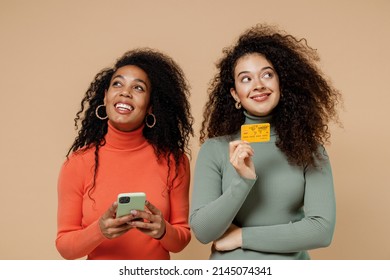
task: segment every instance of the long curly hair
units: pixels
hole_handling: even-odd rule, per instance
[[[256,53],[261,54],[272,63],[279,77],[281,93],[280,101],[272,113],[274,126],[278,137],[276,145],[287,157],[290,163],[302,166],[311,165],[315,166],[316,159],[322,157],[318,152],[318,145],[329,142],[330,134],[328,123],[334,121],[340,124],[337,112],[337,106],[341,101],[341,94],[324,75],[317,65],[320,60],[316,50],[308,46],[306,39],[298,39],[273,25],[259,24],[246,30],[241,35],[233,46],[223,49],[223,56],[216,64],[218,72],[211,81],[208,89],[209,97],[203,112],[203,120],[200,132],[200,143],[204,142],[206,138],[231,135],[237,132],[245,121],[243,109],[239,110],[235,109],[235,101],[231,95],[230,89],[235,87],[234,78],[234,70],[238,60],[245,55]]]
[[[159,51],[149,48],[139,48],[127,52],[115,62],[114,67],[101,70],[92,81],[81,102],[81,107],[74,120],[76,130],[79,129],[78,135],[66,155],[67,159],[72,152],[94,149],[95,157],[95,164],[93,185],[89,192],[93,190],[99,165],[99,148],[105,145],[105,137],[108,127],[108,121],[99,119],[95,113],[96,108],[104,103],[105,92],[108,88],[112,77],[116,70],[124,66],[133,65],[138,67],[145,71],[151,83],[151,89],[150,103],[157,121],[153,128],[144,125],[143,135],[153,147],[158,160],[165,158],[170,170],[172,156],[175,164],[175,177],[172,181],[177,177],[179,164],[184,154],[190,155],[189,142],[190,136],[193,136],[193,118],[190,111],[190,105],[188,99],[190,95],[190,88],[183,71],[173,59]],[[166,181],[169,183],[169,174]]]

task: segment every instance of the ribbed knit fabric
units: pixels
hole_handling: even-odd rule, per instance
[[[196,163],[190,215],[190,225],[197,239],[203,243],[208,243],[219,238],[232,223],[242,228],[243,243],[242,248],[226,252],[211,251],[210,259],[310,259],[307,250],[328,246],[332,240],[335,224],[335,199],[332,173],[330,163],[324,147],[319,147],[324,157],[323,161],[318,161],[318,168],[309,167],[305,168],[290,165],[285,156],[275,145],[276,135],[272,125],[272,117],[255,117],[246,113],[246,124],[263,123],[267,122],[271,123],[271,138],[270,142],[250,143],[254,150],[253,159],[258,179],[251,180],[240,177],[229,161],[229,142],[225,136],[207,140],[200,149]],[[233,139],[239,139],[238,133]]]
[[[88,191],[92,185],[95,160],[94,149],[73,153],[63,165],[60,172],[58,182],[58,229],[56,243],[59,252],[65,259],[75,259],[87,256],[88,259],[170,259],[170,252],[180,252],[189,242],[191,237],[188,222],[190,169],[188,158],[184,156],[178,176],[173,182],[172,188],[168,191],[167,184],[168,168],[166,160],[158,161],[152,146],[147,142],[142,133],[143,127],[131,132],[122,132],[117,130],[109,124],[105,145],[99,151],[99,167],[97,175],[95,189],[88,195]],[[122,192],[142,192],[146,192],[146,198],[153,204],[162,211],[166,224],[166,233],[161,240],[155,240],[136,229],[132,229],[121,237],[109,240],[103,236],[98,224],[98,220],[117,198],[118,194]],[[170,178],[174,178],[175,166],[171,160]]]

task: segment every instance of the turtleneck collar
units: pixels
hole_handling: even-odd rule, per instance
[[[144,125],[137,129],[133,131],[129,132],[124,132],[117,129],[108,121],[108,129],[107,133],[105,137],[106,142],[106,146],[109,147],[122,150],[136,150],[141,148],[147,145],[147,141],[143,135],[143,131]]]
[[[271,131],[270,130],[271,135],[275,135],[276,134],[275,129],[273,125],[272,119],[272,115],[262,116],[255,116],[251,114],[246,111],[244,111],[245,119],[245,124],[253,124],[266,123],[270,123]]]

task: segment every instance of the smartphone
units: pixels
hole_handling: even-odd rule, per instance
[[[117,199],[118,205],[116,213],[117,218],[125,215],[129,215],[131,210],[144,210],[146,195],[145,193],[141,192],[136,192],[132,193],[121,193],[119,194]]]

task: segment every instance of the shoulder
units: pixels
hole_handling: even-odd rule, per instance
[[[69,186],[69,184],[73,186],[81,186],[84,182],[88,182],[93,175],[95,163],[94,150],[90,149],[88,150],[81,150],[74,152],[67,157],[63,163],[60,170],[58,182],[59,182],[59,186]]]
[[[204,162],[213,162],[219,165],[223,162],[227,160],[229,148],[229,143],[232,139],[234,139],[229,136],[220,136],[222,137],[218,137],[207,139],[201,146],[197,157],[197,161]]]
[[[84,166],[94,164],[95,159],[94,161],[95,156],[93,147],[88,149],[80,149],[74,152],[73,152],[68,156],[63,164],[63,168],[81,168]]]
[[[317,150],[314,157],[314,165],[306,165],[305,167],[306,171],[313,170],[323,170],[321,171],[327,170],[331,170],[331,164],[330,160],[329,155],[324,145],[318,145]]]
[[[216,137],[208,139],[201,145],[201,150],[205,150],[208,152],[213,152],[223,150],[229,147],[229,143],[232,139],[231,136],[219,136],[221,137]]]

